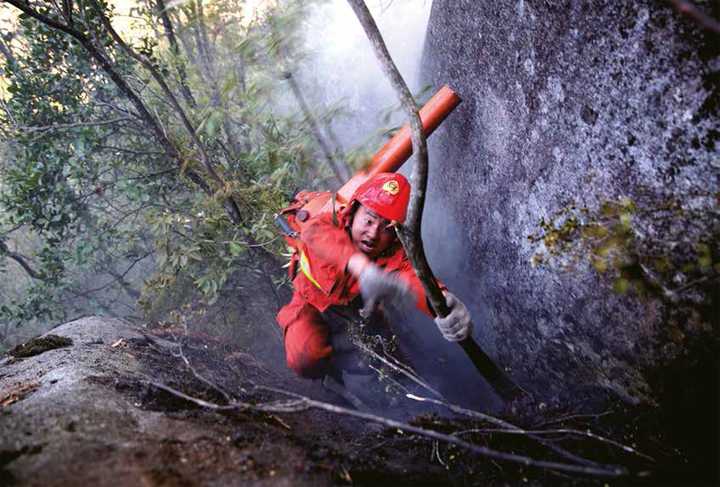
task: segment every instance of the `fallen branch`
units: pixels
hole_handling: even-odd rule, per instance
[[[485,428],[483,429],[471,429],[453,433],[453,434],[458,435],[471,433],[490,434],[498,433],[505,434],[538,435],[561,434],[568,434],[574,436],[578,436],[590,438],[598,441],[618,448],[622,450],[636,455],[652,462],[656,461],[654,458],[639,451],[631,447],[594,433],[590,431],[582,431],[574,429],[563,429],[537,430],[509,429]]]
[[[354,417],[417,435],[455,445],[480,455],[493,459],[521,464],[526,467],[544,468],[564,472],[602,477],[614,478],[627,475],[627,470],[623,467],[615,465],[591,466],[585,466],[551,461],[537,460],[526,456],[503,452],[471,443],[454,436],[419,427],[373,414],[359,411],[308,398],[299,394],[271,387],[254,385],[255,389],[287,396],[292,400],[254,404],[246,402],[234,401],[225,405],[221,405],[191,396],[164,384],[145,378],[148,385],[164,391],[201,407],[216,411],[234,411],[243,410],[270,413],[290,413],[303,411],[309,409],[318,409],[337,414]]]
[[[363,351],[372,357],[381,362],[425,389],[437,397],[443,398],[442,394],[428,384],[418,376],[411,370],[399,364],[393,364],[392,362],[359,341],[355,341],[354,344]]]
[[[339,414],[345,414],[424,436],[460,446],[487,457],[519,463],[528,466],[553,469],[567,472],[603,476],[620,476],[628,473],[622,466],[604,465],[576,455],[535,435],[535,431],[527,431],[501,419],[440,400],[405,394],[410,399],[441,405],[456,413],[485,421],[499,427],[494,430],[500,432],[511,432],[525,435],[575,464],[542,461],[519,455],[506,453],[472,444],[463,440],[459,443],[450,440],[466,432],[444,434],[400,422],[369,413],[353,410],[314,400],[302,395],[280,389],[252,384],[252,389],[267,391],[291,397],[291,400],[254,404],[233,399],[227,391],[202,375],[194,368],[185,354],[180,339],[172,334],[178,349],[178,354],[195,378],[221,394],[228,403],[223,405],[214,403],[188,395],[166,385],[147,378],[148,383],[156,387],[199,406],[219,411],[244,410],[251,410],[269,413],[286,413],[299,412],[311,408],[320,409]],[[588,431],[582,432],[578,430],[564,429],[566,433],[586,436],[612,445],[652,460],[651,458],[627,446]],[[387,361],[382,362],[397,371],[405,370]],[[184,336],[188,336],[189,331],[187,323],[183,323]],[[239,389],[245,394],[250,393],[247,388]],[[431,389],[421,381],[420,385]],[[383,358],[377,354],[372,353],[377,358]]]
[[[455,413],[482,420],[501,427],[508,431],[523,431],[520,427],[496,417],[477,411],[465,408],[445,401],[408,394],[407,397],[416,401],[427,402],[443,406]],[[532,434],[526,434],[529,438],[544,446],[564,458],[577,463],[589,466],[595,466],[599,465],[598,463],[570,452],[562,448]]]
[[[184,352],[182,343],[178,342],[178,351],[177,355],[185,364],[191,372],[196,378],[210,387],[214,390],[221,394],[225,400],[230,404],[233,400],[229,394],[222,388],[213,382],[205,378],[200,374],[195,369],[187,358]]]

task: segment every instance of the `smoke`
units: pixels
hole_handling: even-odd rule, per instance
[[[398,106],[397,97],[379,66],[365,33],[345,0],[334,0],[313,5],[302,36],[308,57],[297,74],[308,98],[317,110],[340,105],[346,115],[333,120],[332,130],[346,151],[366,142],[379,130],[404,124],[404,117],[399,111],[387,120],[384,115],[389,107]],[[419,374],[448,399],[466,405],[496,411],[502,403],[480,376],[459,346],[443,339],[433,322],[419,311],[392,312],[391,320],[403,351]],[[439,279],[468,306],[475,324],[474,337],[486,346],[495,342],[481,324],[487,321],[476,286],[477,282],[466,273],[469,250],[469,237],[444,208],[440,197],[431,190],[426,203],[423,238],[430,264]],[[377,0],[367,2],[393,59],[412,92],[416,94],[424,88],[421,76],[421,59],[432,4],[431,0]],[[431,162],[431,177],[441,169],[437,166],[451,162],[436,160]],[[410,171],[412,160],[403,167],[404,174]]]
[[[341,106],[346,115],[335,119],[333,129],[345,150],[356,147],[364,142],[381,128],[401,123],[399,115],[388,121],[383,120],[383,111],[398,104],[397,97],[381,70],[366,36],[354,13],[345,0],[332,0],[313,5],[310,9],[303,36],[304,49],[308,56],[299,75],[308,97],[317,108]],[[420,78],[420,63],[431,5],[431,0],[371,0],[367,3],[378,25],[391,55],[411,90],[416,93],[422,89]]]
[[[484,305],[483,289],[481,277],[469,273],[469,260],[473,256],[471,236],[459,221],[453,211],[446,207],[442,198],[432,189],[438,189],[430,184],[423,217],[423,241],[429,263],[438,279],[467,306],[474,324],[473,337],[490,356],[495,356],[495,337],[493,332],[483,324],[490,322],[487,309]],[[424,329],[424,337],[430,347],[443,354],[439,370],[438,386],[447,398],[467,406],[481,408],[487,411],[498,411],[502,405],[502,400],[496,395],[478,372],[459,345],[445,341],[432,323],[427,323]],[[431,166],[430,177],[431,181],[442,169],[442,164],[447,164],[451,161],[436,159],[430,161]],[[426,356],[429,363],[426,367],[432,365],[432,357]]]

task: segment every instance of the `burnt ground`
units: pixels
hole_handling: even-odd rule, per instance
[[[218,404],[228,403],[223,394],[199,379],[198,375],[224,388],[236,399],[254,403],[265,403],[287,398],[256,389],[255,385],[270,386],[341,405],[343,401],[314,382],[298,380],[240,350],[203,336],[184,337],[185,358],[195,367],[195,375],[177,353],[178,347],[168,330],[139,329],[117,320],[87,318],[57,327],[52,334],[69,338],[74,345],[51,349],[28,358],[6,357],[0,364],[0,485],[19,485],[363,485],[713,485],[712,472],[702,471],[704,459],[672,445],[658,409],[603,404],[603,410],[583,399],[581,392],[570,402],[523,405],[506,418],[529,429],[589,429],[653,457],[653,462],[607,443],[574,436],[562,431],[543,436],[569,451],[601,463],[621,465],[630,473],[618,479],[599,478],[522,466],[485,457],[454,446],[345,415],[314,409],[282,414],[237,410],[219,412],[204,408],[153,386],[152,382],[165,384],[191,396]],[[524,436],[488,432],[495,426],[437,409],[409,420],[415,426],[456,435],[481,446],[547,460],[563,460],[539,443]]]

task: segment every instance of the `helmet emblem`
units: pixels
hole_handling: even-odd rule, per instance
[[[386,182],[382,185],[382,190],[390,194],[391,195],[396,195],[399,193],[400,189],[398,182],[395,180],[390,180]]]

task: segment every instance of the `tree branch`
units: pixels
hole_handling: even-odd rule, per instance
[[[129,296],[136,299],[140,297],[140,293],[129,286],[129,285],[124,279],[124,278],[136,264],[143,260],[154,253],[154,251],[148,251],[145,255],[141,256],[133,261],[121,275],[111,270],[106,270],[104,271],[114,279],[100,286],[84,291],[73,291],[78,296],[86,297],[92,294],[104,290],[116,282],[124,289]]]
[[[315,118],[306,102],[297,82],[291,73],[288,71],[282,74],[283,78],[287,81],[296,100],[303,114],[305,121],[309,126],[312,133],[315,138],[328,165],[333,172],[339,184],[343,184],[344,182],[349,180],[351,176],[347,168],[340,164],[333,155],[333,153],[326,141]]]
[[[20,254],[10,251],[6,244],[0,239],[0,255],[4,255],[10,258],[18,263],[25,271],[31,278],[38,280],[45,281],[47,280],[47,276],[33,269],[31,265],[27,262],[28,258]]]
[[[705,29],[715,33],[720,33],[720,22],[706,14],[692,3],[684,0],[669,0],[675,9],[680,13],[692,19],[697,24]]]
[[[185,112],[168,86],[164,78],[152,63],[143,56],[135,52],[116,32],[101,7],[96,0],[89,0],[95,7],[105,28],[115,42],[130,56],[137,61],[150,72],[153,78],[158,84],[179,117],[188,135],[200,153],[202,163],[209,175],[218,185],[218,191],[225,191],[226,183],[215,170],[204,145],[197,135],[197,131],[190,121]],[[231,196],[225,196],[224,206],[234,224],[242,223],[243,219],[237,204]]]
[[[435,312],[440,316],[446,316],[449,312],[443,295],[428,264],[421,238],[421,223],[427,184],[428,164],[427,146],[417,106],[411,93],[390,55],[374,20],[363,0],[347,0],[354,11],[372,45],[381,68],[400,100],[403,109],[410,123],[411,137],[415,159],[412,175],[412,194],[407,213],[406,223],[400,227],[399,233],[403,244]]]
[[[428,155],[426,141],[417,106],[410,91],[393,61],[376,24],[363,0],[348,0],[372,45],[373,49],[383,71],[394,89],[409,120],[413,150],[416,157],[412,175],[412,190],[405,224],[399,226],[399,236],[414,269],[423,286],[427,297],[437,316],[445,317],[449,312],[444,296],[427,261],[422,241],[421,223],[427,185],[428,165]],[[470,336],[459,343],[477,369],[504,400],[513,400],[525,392],[514,383],[490,358]]]
[[[156,7],[157,13],[161,20],[164,28],[165,34],[168,40],[172,54],[175,58],[176,68],[178,72],[180,89],[184,99],[190,107],[195,108],[196,102],[187,83],[187,75],[184,64],[181,60],[180,52],[177,40],[175,34],[172,22],[168,14],[164,0],[156,0]]]
[[[90,122],[81,122],[62,124],[58,124],[43,126],[20,126],[16,129],[31,133],[38,132],[44,132],[52,130],[59,130],[83,127],[98,126],[113,124],[125,121],[131,121],[132,119],[128,117],[123,117],[114,119],[94,121]]]
[[[26,2],[19,0],[2,0],[48,26],[65,33],[76,39],[80,44],[99,64],[102,70],[108,75],[118,88],[130,101],[147,127],[151,130],[169,157],[177,162],[180,168],[184,167],[184,162],[177,149],[167,137],[160,124],[150,112],[140,98],[130,87],[127,82],[114,68],[110,60],[96,48],[92,41],[85,35],[77,30],[62,23],[35,10]],[[207,194],[212,194],[212,191],[205,180],[193,170],[185,169],[184,174]]]
[[[471,433],[492,434],[497,433],[533,436],[538,435],[565,434],[569,435],[589,438],[615,447],[638,456],[652,462],[656,461],[654,458],[639,451],[632,447],[594,433],[590,431],[582,431],[574,429],[561,428],[557,429],[539,430],[528,430],[517,428],[508,429],[494,428],[481,428],[462,431],[453,434],[458,435]]]
[[[445,407],[454,413],[471,417],[485,421],[508,430],[520,430],[520,428],[508,422],[481,412],[464,408],[448,402],[445,399],[441,394],[420,378],[406,366],[398,362],[394,363],[379,354],[358,340],[352,342],[363,351],[392,369],[408,378],[430,392],[437,397],[437,399],[418,396],[407,392],[406,397],[412,400],[431,403]],[[597,466],[597,463],[574,454],[541,438],[529,434],[528,437],[568,460],[581,464]],[[349,321],[351,325],[360,325],[350,318],[343,316],[341,317]]]
[[[272,387],[254,385],[255,390],[270,392],[290,397],[290,400],[261,403],[256,404],[235,400],[222,405],[191,396],[167,385],[145,377],[146,382],[152,386],[204,408],[219,411],[229,411],[246,410],[275,413],[289,413],[298,412],[309,409],[319,409],[336,414],[354,417],[435,440],[455,445],[480,455],[497,460],[518,463],[526,467],[535,467],[571,473],[613,478],[627,475],[627,470],[623,467],[614,465],[592,466],[585,466],[551,461],[537,460],[526,456],[503,452],[471,443],[452,435],[446,434],[376,415],[351,409],[312,399],[302,395]]]

